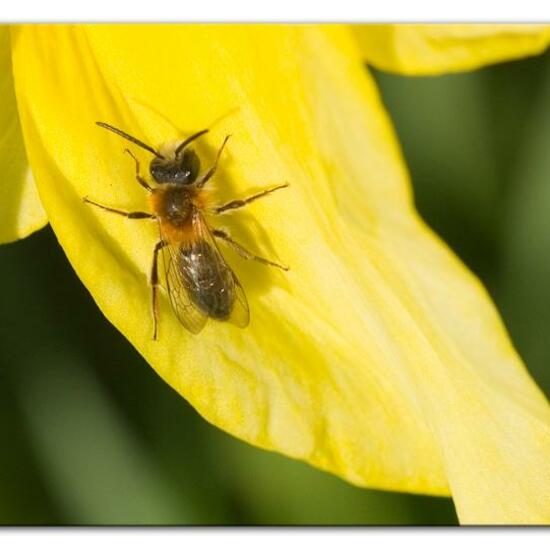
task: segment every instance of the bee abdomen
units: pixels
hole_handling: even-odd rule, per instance
[[[219,320],[227,320],[231,313],[235,297],[235,285],[232,274],[218,251],[202,239],[181,250],[182,258],[181,266],[182,274],[187,284],[188,294],[194,305],[211,318]]]

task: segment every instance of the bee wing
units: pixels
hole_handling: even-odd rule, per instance
[[[204,327],[208,318],[202,311],[195,306],[190,298],[179,268],[178,267],[178,261],[180,261],[179,250],[175,245],[167,244],[163,249],[163,259],[167,290],[172,306],[177,318],[183,326],[193,334],[198,334]]]
[[[233,324],[240,328],[244,328],[249,325],[250,317],[249,308],[246,296],[240,283],[235,274],[232,271],[235,284],[235,301],[229,320]]]
[[[212,248],[218,252],[219,258],[219,264],[216,268],[226,270],[230,273],[234,283],[235,298],[232,310],[230,315],[228,321],[240,328],[244,328],[249,324],[250,316],[248,302],[243,288],[234,272],[227,264],[212,234],[206,221],[199,210],[195,211],[193,219],[194,231],[198,236],[206,241]]]

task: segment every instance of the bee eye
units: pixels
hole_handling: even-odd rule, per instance
[[[173,176],[174,166],[163,162],[157,162],[153,161],[150,166],[150,173],[153,179],[158,183],[169,183],[173,180]]]
[[[168,161],[155,159],[151,162],[150,169],[150,174],[156,183],[168,183],[184,185],[190,185],[196,181],[200,168],[200,160],[194,151],[190,150],[185,150],[180,158],[172,159]]]
[[[200,160],[198,156],[193,149],[185,149],[181,158],[180,165],[181,170],[185,173],[186,177],[186,183],[193,183],[197,178],[199,173],[200,167]]]

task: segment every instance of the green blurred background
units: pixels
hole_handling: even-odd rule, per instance
[[[49,227],[23,241],[0,247],[0,318],[4,320],[0,336],[0,524],[455,524],[456,517],[451,500],[359,489],[304,464],[251,447],[209,425],[153,372],[139,355],[103,317],[69,265]],[[550,338],[546,337],[550,309],[550,55],[546,55],[464,74],[427,78],[407,78],[375,72],[386,105],[393,118],[413,180],[418,207],[425,219],[484,282],[499,307],[516,345],[539,384],[550,395]]]

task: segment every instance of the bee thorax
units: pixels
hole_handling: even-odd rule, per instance
[[[194,194],[191,189],[176,187],[172,187],[167,189],[159,189],[154,192],[151,198],[153,208],[160,219],[175,226],[180,226],[186,224],[190,219],[193,207],[192,199]]]

